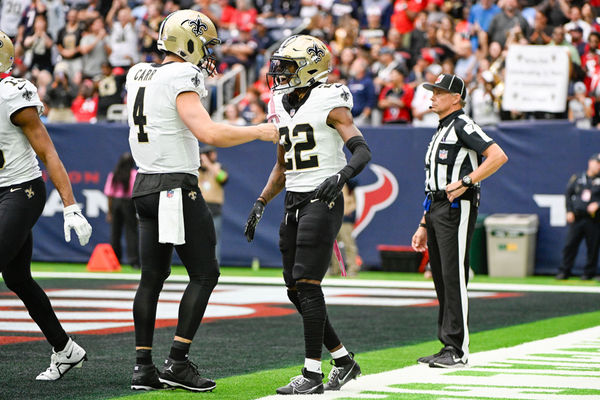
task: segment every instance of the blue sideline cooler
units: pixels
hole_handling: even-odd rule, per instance
[[[537,214],[492,214],[485,219],[484,224],[486,229],[487,239],[488,273],[490,277],[522,277],[533,275],[535,260],[536,237],[539,223]]]

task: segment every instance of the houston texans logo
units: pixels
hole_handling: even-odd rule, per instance
[[[205,23],[199,18],[195,19],[197,20],[188,20],[191,27],[192,32],[195,36],[199,36],[203,34],[203,31],[208,31],[208,25]]]
[[[313,44],[313,46],[307,49],[307,53],[312,56],[314,62],[319,62],[325,54],[325,52],[316,45],[318,44]]]
[[[381,211],[389,206],[394,202],[398,195],[398,183],[394,175],[388,169],[376,164],[370,164],[369,167],[375,174],[377,178],[376,182],[372,184],[364,186],[359,186],[355,188],[356,203],[356,219],[352,236],[356,237],[366,228],[373,218],[377,211]]]

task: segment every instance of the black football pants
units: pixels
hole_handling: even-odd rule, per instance
[[[46,294],[32,278],[31,273],[31,261],[33,245],[32,229],[42,212],[45,204],[46,196],[45,183],[39,178],[31,181],[7,187],[0,188],[0,269],[6,286],[18,296],[23,302],[29,313],[49,342],[53,347],[62,348],[68,342],[68,337],[57,318],[55,313]]]
[[[469,270],[469,248],[477,216],[477,207],[473,206],[470,200],[460,200],[456,202],[454,208],[448,199],[432,201],[429,212],[425,215],[427,227],[427,239],[432,275],[439,304],[438,325],[438,338],[445,345],[450,345],[456,348],[463,361],[467,361],[469,352],[468,313],[467,285]]]
[[[169,277],[173,246],[186,268],[190,281],[180,302],[176,335],[187,339],[192,340],[200,324],[207,306],[209,298],[216,284],[220,273],[215,253],[215,231],[211,215],[199,190],[190,196],[190,191],[182,189],[185,236],[185,244],[181,245],[165,244],[159,243],[158,218],[159,192],[134,199],[139,221],[141,268],[141,279],[135,296],[133,309],[136,341],[137,347],[152,347],[153,336],[158,298],[165,279]]]

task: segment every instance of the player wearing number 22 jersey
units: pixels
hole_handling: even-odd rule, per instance
[[[351,354],[345,349],[328,319],[321,283],[328,268],[334,242],[342,222],[344,202],[341,192],[345,183],[360,172],[370,160],[370,149],[354,123],[350,111],[353,104],[352,96],[345,85],[326,83],[331,56],[326,46],[319,40],[310,36],[302,35],[288,38],[272,56],[268,76],[273,82],[273,98],[269,104],[270,118],[276,122],[280,135],[277,160],[266,185],[255,203],[247,221],[245,233],[249,242],[253,239],[256,227],[267,203],[285,188],[285,208],[280,230],[279,248],[282,254],[285,281],[288,297],[302,316],[304,326],[305,360],[302,374],[292,379],[290,383],[277,389],[277,394],[304,394],[321,393],[325,390],[338,390],[346,383],[360,374],[360,367]],[[335,364],[329,376],[329,381],[324,386],[321,365],[321,354],[323,343],[331,354]],[[344,143],[353,155],[347,163],[343,149]]]
[[[199,392],[213,390],[216,385],[213,380],[201,377],[195,365],[187,359],[191,343],[201,322],[210,296],[219,276],[219,268],[215,254],[215,231],[211,215],[198,187],[198,171],[200,164],[198,141],[220,147],[237,145],[257,139],[276,142],[278,137],[274,124],[263,124],[247,127],[236,127],[213,122],[200,100],[208,94],[204,86],[204,74],[212,74],[214,70],[213,48],[220,43],[215,26],[204,14],[190,10],[179,10],[166,17],[159,28],[158,48],[166,54],[161,64],[141,63],[130,68],[127,76],[129,140],[133,158],[139,168],[132,195],[139,219],[140,235],[141,279],[135,296],[133,309],[135,326],[136,356],[131,388],[137,390],[162,389],[165,385]],[[179,306],[179,317],[170,353],[159,373],[153,363],[151,354],[158,298],[165,279],[169,276],[172,251],[175,249],[186,268],[190,279]]]

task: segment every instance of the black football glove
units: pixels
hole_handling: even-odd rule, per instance
[[[266,205],[262,200],[257,200],[254,204],[246,222],[244,234],[249,242],[253,240],[255,232],[256,227],[258,223],[262,217]]]
[[[336,200],[342,190],[346,180],[338,172],[338,174],[331,176],[321,183],[318,187],[316,191],[315,198],[329,204]]]

